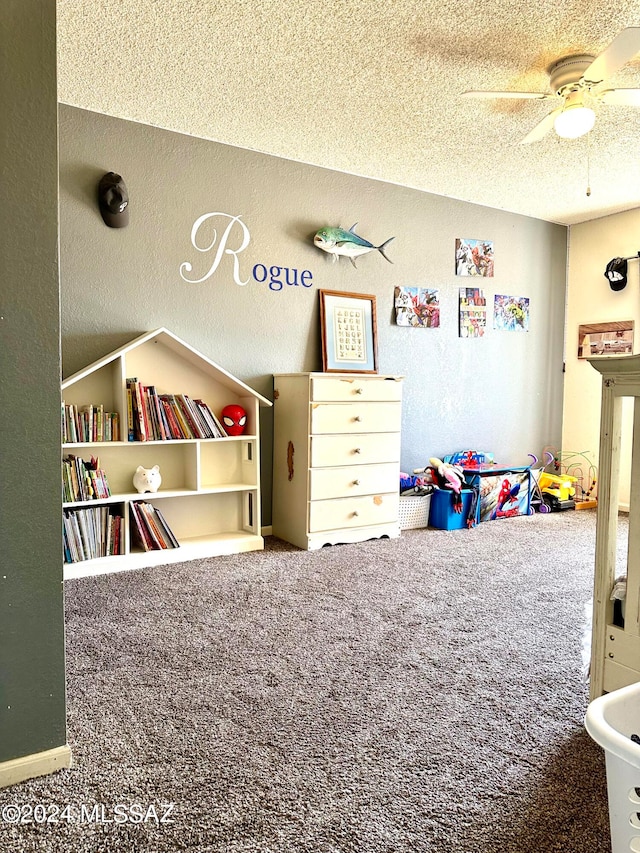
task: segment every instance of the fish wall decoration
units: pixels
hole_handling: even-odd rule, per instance
[[[374,250],[378,251],[389,263],[393,263],[384,251],[386,247],[395,237],[390,238],[377,247],[355,233],[356,223],[348,230],[338,227],[324,227],[317,231],[314,237],[314,245],[324,251],[333,256],[334,263],[338,256],[346,256],[355,268],[355,258]]]

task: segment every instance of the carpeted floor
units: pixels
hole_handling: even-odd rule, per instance
[[[602,853],[610,848],[603,753],[585,734],[582,723],[587,701],[581,650],[586,602],[591,598],[596,514],[585,510],[488,522],[471,531],[406,530],[399,539],[338,546],[306,553],[270,537],[265,551],[67,582],[68,726],[75,767],[0,792],[0,807],[43,805],[33,823],[0,824],[0,852],[109,853],[113,851],[259,853]]]

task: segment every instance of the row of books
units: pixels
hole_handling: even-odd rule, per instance
[[[128,441],[222,438],[228,436],[223,426],[208,405],[199,399],[193,399],[183,394],[158,394],[156,387],[143,385],[135,378],[128,378],[126,382],[128,415]]]
[[[62,486],[64,502],[72,502],[108,498],[111,494],[106,474],[100,467],[99,460],[93,457],[88,461],[70,454],[62,459]]]
[[[179,543],[160,510],[152,504],[142,501],[137,501],[130,504],[132,520],[132,528],[138,542],[145,551],[173,548],[179,547]]]
[[[88,405],[80,407],[73,404],[66,404],[63,400],[62,404],[61,417],[62,439],[64,443],[115,441],[120,441],[120,431],[119,414],[115,412],[105,412],[103,405]]]
[[[63,554],[65,563],[73,563],[106,556],[123,554],[124,535],[123,531],[124,519],[120,516],[112,513],[109,506],[72,510],[65,510],[63,514]]]

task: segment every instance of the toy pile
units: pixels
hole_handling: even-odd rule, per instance
[[[436,487],[432,481],[430,469],[415,470],[413,476],[403,472],[400,473],[400,496],[419,496],[428,495],[432,493]]]
[[[463,509],[462,493],[463,489],[473,492],[471,503],[468,510],[466,522],[468,527],[475,527],[476,511],[479,492],[466,481],[462,464],[441,460],[433,456],[429,460],[429,465],[424,468],[414,470],[414,475],[419,475],[424,484],[423,488],[428,487],[431,492],[436,489],[449,490],[453,495],[453,508],[455,513],[462,513]],[[466,463],[474,452],[468,451],[459,455],[465,458],[465,467],[474,467]],[[476,465],[484,463],[477,461]]]

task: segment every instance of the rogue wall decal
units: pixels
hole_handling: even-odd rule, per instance
[[[201,215],[194,223],[191,230],[191,245],[199,252],[205,254],[215,250],[214,258],[205,274],[199,278],[192,278],[187,275],[193,272],[193,265],[187,260],[180,265],[179,272],[182,279],[189,284],[199,284],[210,278],[217,270],[224,256],[229,255],[233,257],[233,279],[238,286],[246,286],[252,278],[258,283],[268,282],[269,289],[273,291],[281,291],[285,286],[311,288],[313,284],[313,274],[308,269],[299,272],[297,268],[279,265],[268,265],[259,262],[253,265],[250,277],[243,281],[240,272],[239,254],[245,251],[252,239],[248,228],[239,215],[233,215],[221,212],[212,212]],[[221,218],[225,226],[224,230],[216,228],[214,222],[216,217]]]

